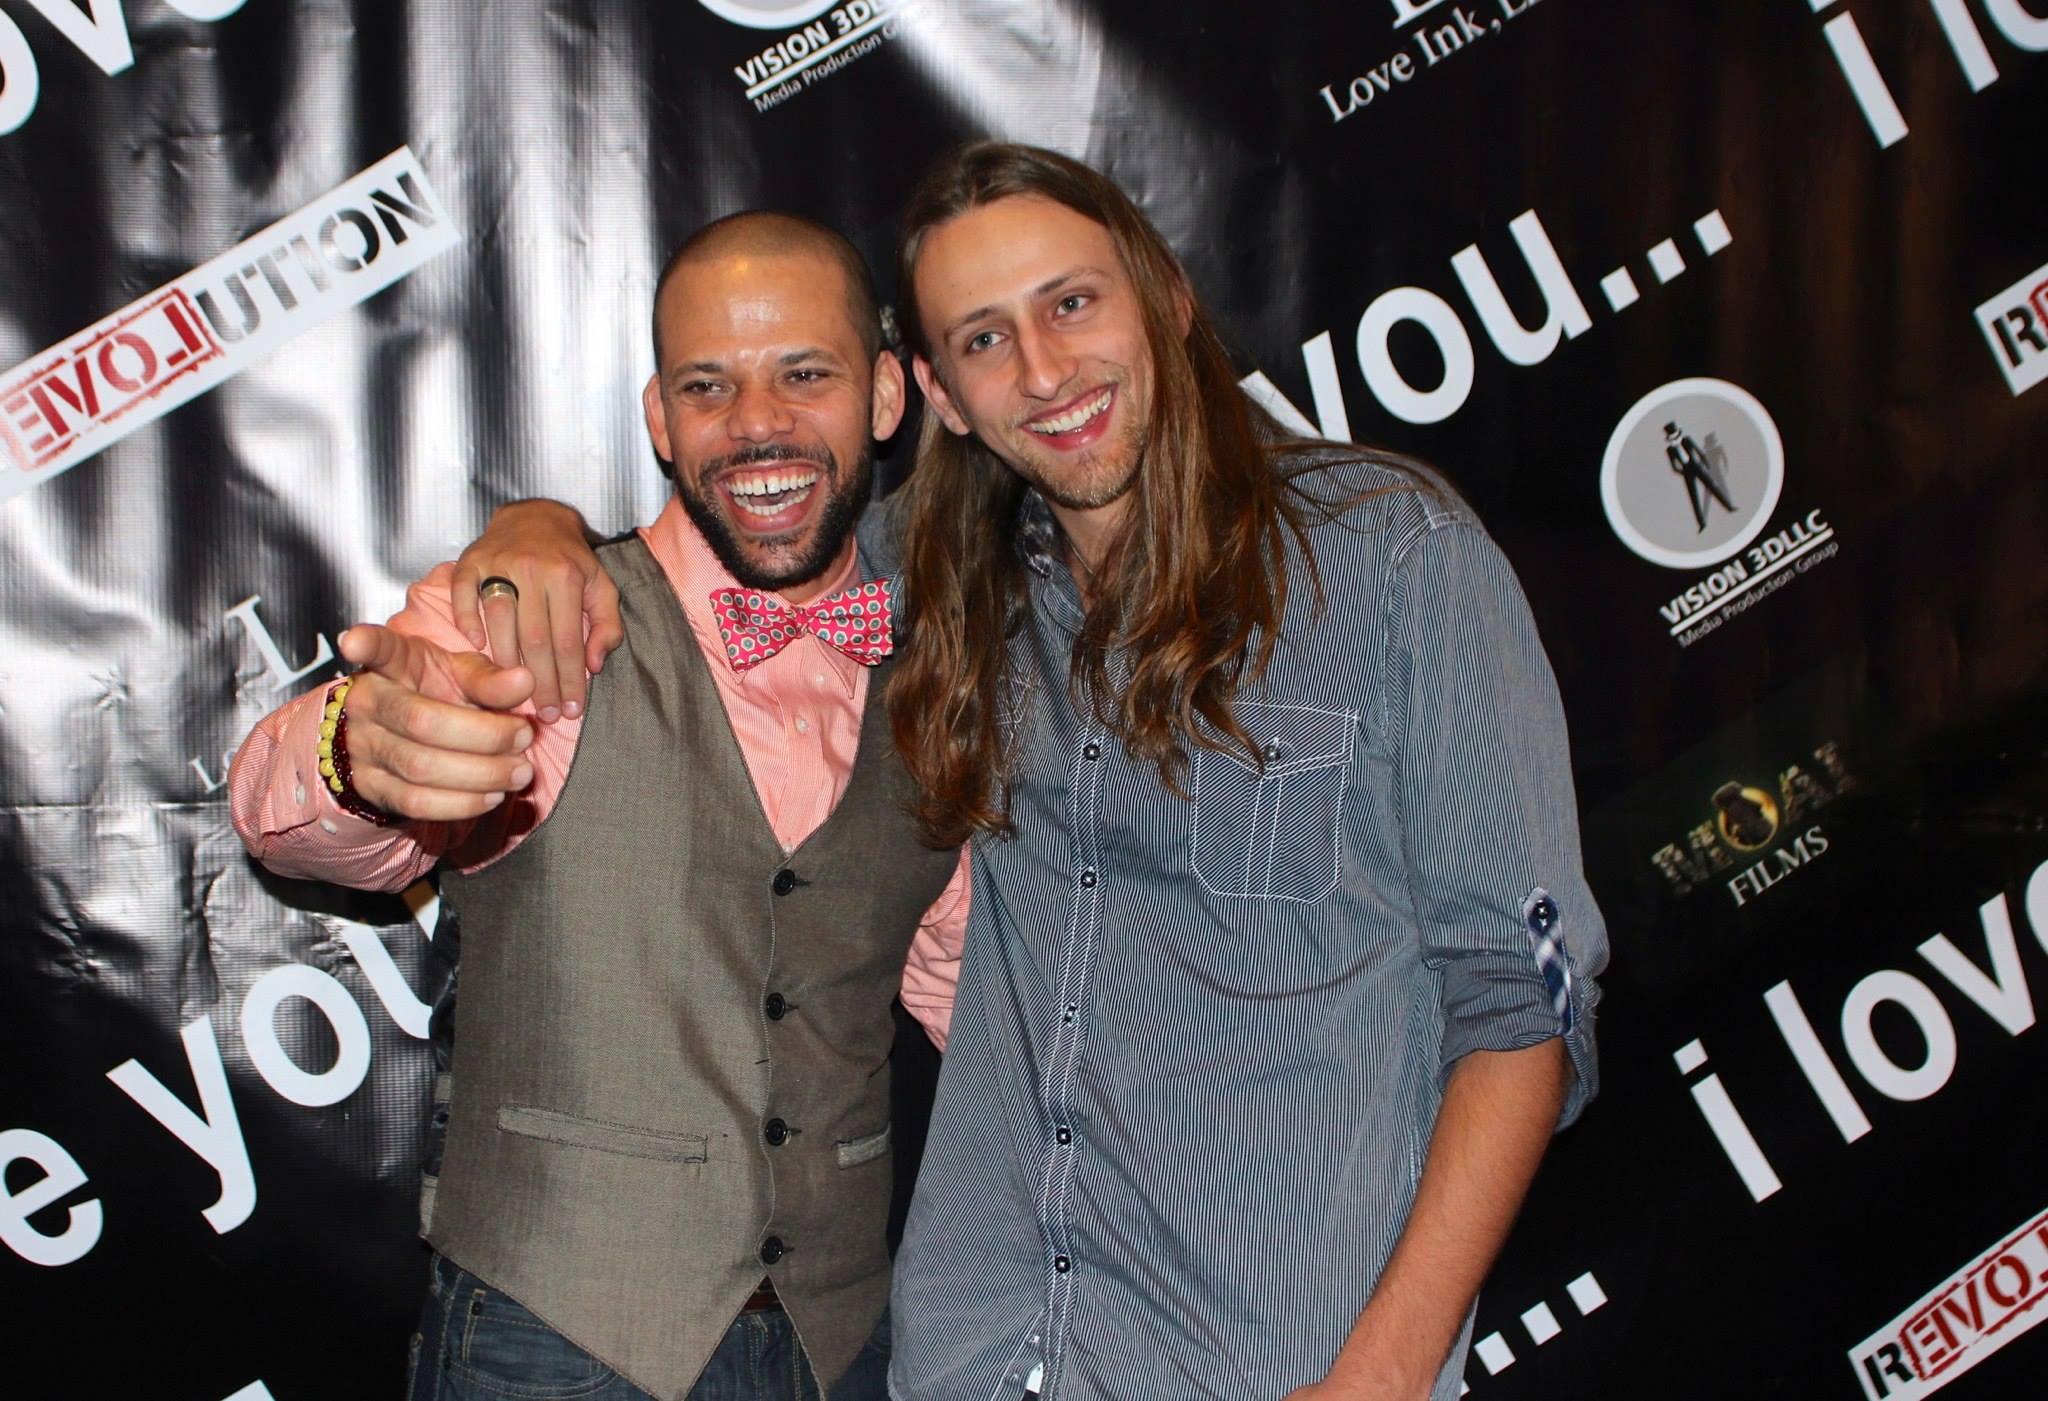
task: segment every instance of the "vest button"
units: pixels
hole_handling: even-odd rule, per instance
[[[1065,1255],[1059,1255],[1054,1258],[1053,1264],[1056,1272],[1064,1274],[1070,1271],[1072,1267],[1072,1261]]]
[[[798,885],[798,878],[792,870],[785,868],[777,872],[772,881],[772,890],[776,896],[786,896]]]
[[[770,1235],[761,1245],[758,1254],[763,1264],[772,1266],[786,1254],[788,1248],[779,1236]]]
[[[778,1021],[784,1017],[789,1008],[786,998],[779,992],[771,992],[764,1000],[764,1012],[769,1019]]]
[[[770,1119],[764,1126],[764,1138],[770,1146],[780,1147],[788,1140],[790,1131],[785,1121],[778,1117]]]

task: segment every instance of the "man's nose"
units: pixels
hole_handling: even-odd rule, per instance
[[[1040,399],[1052,399],[1070,383],[1076,372],[1078,362],[1057,336],[1027,325],[1017,331],[1017,341],[1021,391],[1028,396]]]
[[[760,386],[742,385],[736,389],[734,404],[727,418],[728,430],[733,437],[755,442],[768,441],[788,433],[794,428],[794,418],[788,407],[771,389]]]

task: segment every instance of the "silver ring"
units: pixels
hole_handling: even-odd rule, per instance
[[[519,590],[514,582],[502,576],[492,576],[483,580],[479,589],[480,599],[486,601],[500,597],[506,597],[516,603],[519,597]]]

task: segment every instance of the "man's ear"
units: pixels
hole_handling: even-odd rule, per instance
[[[900,424],[904,413],[906,390],[902,365],[895,353],[885,348],[879,352],[872,369],[871,410],[871,434],[877,442],[887,440]]]
[[[658,456],[665,462],[673,462],[673,456],[660,389],[660,378],[658,373],[650,377],[643,390],[643,407],[650,437]]]
[[[913,370],[918,384],[929,404],[948,430],[958,436],[969,436],[971,429],[931,364],[923,355],[914,355]]]

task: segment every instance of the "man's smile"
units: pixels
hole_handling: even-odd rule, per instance
[[[736,519],[749,533],[782,534],[802,523],[822,470],[810,462],[779,462],[759,468],[744,468],[728,472],[716,484],[739,513]]]
[[[1090,392],[1055,409],[1026,420],[1022,427],[1056,447],[1069,448],[1092,444],[1107,431],[1110,410],[1116,398],[1116,386],[1110,385]]]

